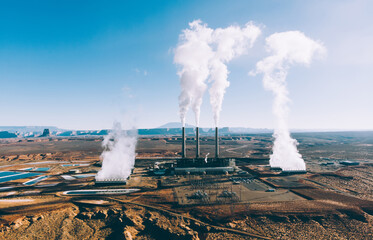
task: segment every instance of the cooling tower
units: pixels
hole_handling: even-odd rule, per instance
[[[199,127],[196,127],[196,158],[199,158],[200,157],[200,153],[199,138]]]
[[[186,146],[185,131],[185,127],[182,127],[182,158],[185,158],[186,156]]]
[[[215,158],[217,159],[219,156],[219,140],[218,131],[218,127],[216,127],[215,132]]]

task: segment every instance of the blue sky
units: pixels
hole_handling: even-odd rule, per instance
[[[249,21],[261,26],[263,33],[248,54],[232,61],[229,65],[231,86],[227,90],[221,115],[221,126],[273,128],[274,120],[271,110],[272,94],[263,88],[260,75],[254,77],[247,74],[255,67],[255,63],[267,55],[264,49],[264,39],[272,33],[290,30],[300,30],[310,37],[323,42],[328,51],[327,57],[320,61],[314,61],[310,67],[297,66],[290,69],[288,79],[291,102],[290,128],[307,129],[373,129],[373,79],[372,75],[373,57],[373,38],[372,17],[373,1],[322,1],[281,1],[277,0],[255,1],[192,1],[1,1],[0,9],[0,125],[50,125],[72,129],[93,129],[110,128],[114,120],[118,120],[129,114],[139,128],[156,127],[171,121],[178,121],[178,97],[180,90],[176,67],[173,63],[173,48],[177,45],[179,33],[194,19],[200,19],[213,28],[237,24],[242,25]],[[201,114],[201,126],[208,127],[214,126],[207,91]],[[194,125],[194,118],[191,112],[186,121]]]

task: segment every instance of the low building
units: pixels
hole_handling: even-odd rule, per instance
[[[360,163],[355,161],[345,160],[346,161],[341,161],[340,164],[348,166],[355,165],[359,165]]]
[[[222,158],[216,159],[205,159],[201,158],[195,159],[182,159],[178,159],[176,165],[174,169],[175,174],[221,174],[234,173],[236,165],[235,164],[235,160],[233,159]]]
[[[95,181],[95,185],[126,185],[127,183],[127,179],[100,179]]]

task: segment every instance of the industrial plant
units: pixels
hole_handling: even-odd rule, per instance
[[[373,239],[373,132],[312,132],[290,131],[294,127],[302,127],[303,122],[290,126],[290,91],[301,89],[299,84],[288,88],[287,78],[293,66],[310,66],[313,60],[325,58],[327,50],[321,40],[311,38],[300,30],[285,31],[286,21],[307,23],[312,16],[310,9],[318,9],[317,17],[325,15],[333,28],[345,30],[347,24],[337,25],[339,16],[347,16],[343,11],[353,9],[348,26],[361,25],[351,20],[358,15],[368,15],[366,4],[355,6],[350,3],[308,5],[283,3],[274,7],[299,18],[282,18],[279,26],[267,26],[246,17],[264,8],[263,19],[280,15],[266,3],[223,1],[204,3],[188,1],[177,7],[181,3],[120,1],[107,7],[103,3],[65,5],[61,3],[23,8],[26,3],[15,5],[12,11],[4,4],[2,36],[3,72],[5,111],[3,122],[18,124],[29,118],[28,123],[42,121],[46,124],[66,124],[70,129],[48,126],[20,126],[0,127],[0,178],[0,239],[112,239],[141,240],[178,239],[185,240],[268,239]],[[330,37],[328,42],[339,41],[331,50],[333,62],[345,53],[345,45],[360,41],[355,27],[346,42],[344,33]],[[268,120],[265,93],[244,89],[258,84],[243,84],[244,77],[262,83],[263,90],[271,91],[273,120]],[[324,73],[349,64],[336,61],[322,67],[322,79],[341,75]],[[327,119],[302,110],[299,104],[296,119]],[[330,98],[329,93],[339,91],[325,91],[319,101],[308,101],[311,110],[317,109],[317,103]],[[297,72],[292,78],[303,77],[305,81],[318,79],[314,73]],[[164,119],[172,119],[171,111],[178,111],[179,122],[164,123]],[[199,19],[189,19],[197,14],[212,20],[211,26]],[[231,84],[234,91],[229,102],[222,104]],[[220,13],[223,19],[238,23],[218,26]],[[180,82],[179,97],[174,96],[175,85],[168,81]],[[321,86],[333,86],[320,81],[312,85],[314,91]],[[186,24],[177,37],[174,31],[181,24]],[[340,102],[334,101],[330,108],[321,109],[319,115],[335,106]],[[329,32],[324,30],[314,35],[328,37]],[[229,114],[220,123],[223,107]],[[144,126],[153,126],[163,124],[159,128],[137,129]],[[210,108],[206,112],[203,103],[207,98]],[[176,66],[173,74],[168,74],[172,63]],[[122,110],[124,98],[128,113]],[[71,109],[71,103],[83,103]],[[188,122],[190,113],[194,116],[193,122]],[[310,93],[306,96],[313,100],[314,94]],[[351,55],[350,62],[359,59]],[[349,108],[355,104],[341,104]],[[212,113],[208,118],[201,114]],[[297,97],[305,97],[299,91]],[[204,124],[213,128],[201,128]]]
[[[158,135],[154,136],[142,135],[138,137],[135,164],[125,179],[112,177],[97,179],[97,173],[105,167],[102,161],[102,137],[83,137],[79,138],[63,137],[40,138],[34,142],[24,139],[20,142],[8,140],[2,142],[3,155],[1,156],[0,189],[1,224],[14,230],[0,233],[10,237],[15,232],[30,230],[40,225],[44,226],[46,221],[52,217],[58,225],[48,225],[56,231],[61,224],[58,219],[71,215],[75,222],[71,225],[64,223],[70,228],[87,223],[92,224],[96,232],[102,234],[102,223],[115,229],[124,216],[139,219],[149,226],[159,230],[158,223],[152,219],[159,219],[163,224],[171,219],[180,219],[180,212],[191,214],[190,218],[186,214],[181,215],[189,222],[188,226],[196,231],[214,235],[225,224],[239,221],[247,217],[256,221],[266,218],[266,226],[279,227],[278,222],[272,219],[282,219],[283,215],[294,217],[294,222],[299,217],[313,218],[314,214],[330,222],[330,214],[340,214],[337,212],[353,212],[354,216],[359,219],[365,217],[355,209],[370,212],[372,204],[370,200],[358,196],[368,196],[369,184],[366,180],[371,169],[370,160],[373,155],[367,151],[367,147],[359,141],[344,144],[344,148],[349,147],[349,155],[337,154],[331,149],[340,146],[340,142],[353,137],[338,138],[338,135],[316,135],[308,134],[297,136],[302,140],[301,151],[305,154],[308,168],[308,172],[294,171],[290,172],[272,168],[268,163],[272,144],[270,134],[243,134],[229,133],[226,129],[219,136],[219,129],[205,131],[182,128],[179,135]],[[229,227],[222,232],[248,237],[265,238],[272,235],[251,231],[233,232],[234,228]],[[167,229],[186,235],[193,234],[179,227],[186,223],[175,221]],[[36,153],[23,154],[25,147],[32,146]],[[210,229],[196,227],[195,218],[201,226],[214,226]],[[346,193],[344,186],[339,184],[350,184],[350,193]],[[141,225],[135,225],[136,231],[146,232]],[[353,222],[362,229],[367,224],[362,222]],[[124,135],[118,134],[122,139],[133,140]],[[280,222],[291,228],[290,222]],[[169,233],[175,239],[179,238],[173,233]],[[91,238],[95,236],[93,232],[88,234]],[[27,227],[33,221],[32,228]],[[63,152],[67,147],[70,152]],[[72,211],[67,216],[65,211]],[[31,216],[26,218],[18,216]]]
[[[173,171],[176,174],[224,174],[233,173],[235,170],[235,160],[231,158],[219,158],[219,138],[218,127],[215,128],[215,158],[207,158],[209,157],[202,158],[200,155],[200,142],[199,129],[200,128],[196,127],[196,134],[195,138],[196,146],[196,153],[195,158],[186,158],[186,143],[185,126],[182,129],[182,157],[176,161]]]
[[[177,158],[173,161],[167,158],[163,163],[159,163],[163,159],[158,159],[149,170],[149,174],[158,176],[167,175],[186,175],[195,174],[199,175],[214,174],[222,174],[226,175],[235,173],[236,172],[244,172],[240,168],[236,166],[236,157],[219,157],[219,128],[215,127],[214,142],[214,154],[211,158],[209,152],[205,157],[201,156],[200,135],[200,131],[199,127],[195,127],[195,137],[191,138],[195,143],[195,154],[191,155],[195,157],[187,157],[187,139],[185,127],[182,127],[181,134],[181,157]],[[300,169],[282,169],[279,167],[272,167],[268,166],[265,172],[273,172],[270,174],[277,175],[304,174],[308,171]],[[240,157],[239,160],[242,161],[250,162],[250,158],[244,158]],[[261,175],[261,173],[253,169],[248,169],[248,171]],[[111,182],[107,180],[106,182]]]

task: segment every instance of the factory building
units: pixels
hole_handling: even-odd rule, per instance
[[[186,146],[185,133],[185,129],[183,126],[182,131],[182,158],[177,160],[176,165],[174,169],[175,174],[224,174],[231,173],[235,171],[235,159],[219,158],[219,136],[217,126],[215,129],[215,158],[200,158],[200,152],[199,129],[197,126],[196,130],[196,158],[186,158]]]
[[[95,185],[102,185],[100,186],[109,185],[126,185],[127,183],[127,179],[103,179],[97,180],[96,178],[95,183]]]
[[[281,172],[282,175],[286,175],[299,174],[303,174],[307,173],[307,170],[291,169],[283,169]]]
[[[130,179],[130,176],[128,176],[127,179],[123,178],[112,178],[106,179],[108,178],[97,179],[96,177],[95,181],[95,185],[99,185],[103,186],[108,185],[126,185],[128,180]],[[131,169],[131,174],[133,174],[134,168]]]
[[[359,165],[360,163],[356,161],[344,160],[346,161],[340,161],[339,163],[342,165],[350,166]]]
[[[179,166],[175,167],[174,172],[175,170],[175,174],[222,174],[233,173],[235,170],[235,164],[234,159],[223,159],[228,161],[228,166],[219,166],[220,164],[213,164],[214,166],[206,164],[197,164],[197,166],[192,166],[194,165],[192,161],[188,162],[186,166],[180,167]],[[222,161],[218,163],[222,163],[224,161]],[[225,165],[226,164],[221,164],[223,165]]]

